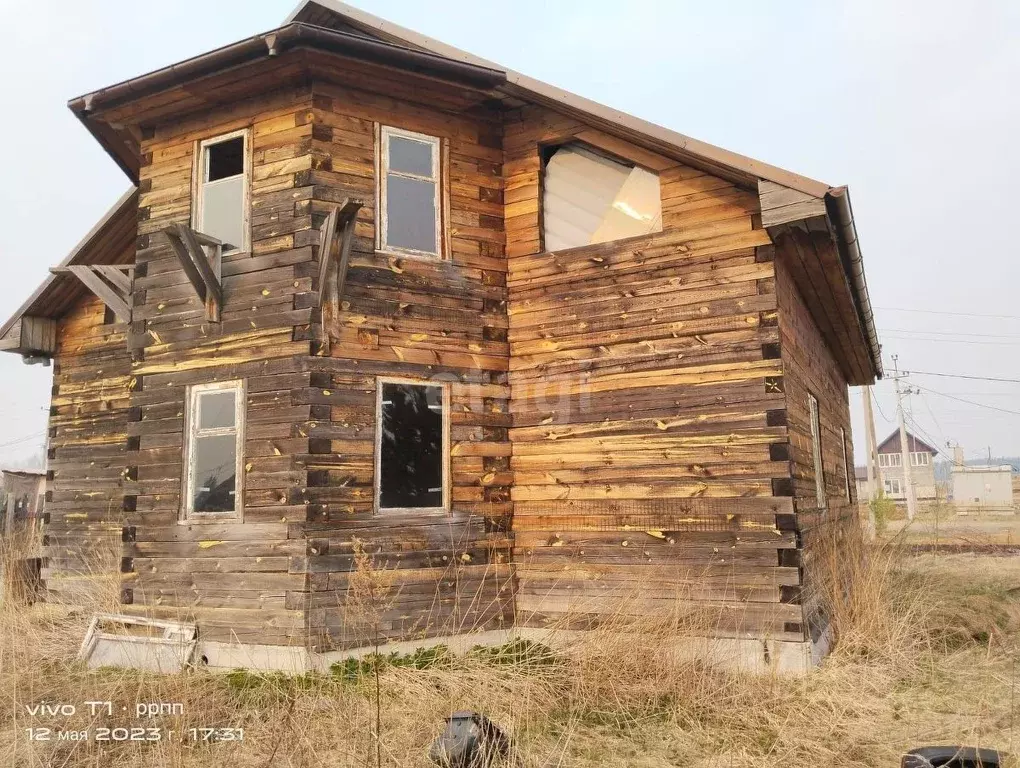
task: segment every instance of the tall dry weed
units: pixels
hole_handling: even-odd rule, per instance
[[[696,609],[688,591],[679,588],[672,606],[648,613],[641,590],[611,596],[615,610],[580,634],[571,631],[581,617],[569,615],[544,644],[520,641],[501,648],[461,654],[435,653],[355,667],[364,673],[291,676],[255,673],[158,675],[124,670],[87,671],[73,659],[94,603],[83,609],[3,600],[0,604],[0,765],[37,766],[270,766],[426,766],[425,750],[449,713],[462,708],[483,711],[514,737],[512,764],[519,766],[876,766],[894,765],[906,747],[935,741],[998,746],[1007,742],[1013,723],[1009,692],[1014,680],[1012,651],[1005,638],[1013,624],[1010,589],[1020,586],[1020,564],[1005,560],[980,573],[967,561],[911,558],[896,547],[868,547],[841,540],[814,559],[809,572],[818,584],[812,595],[838,632],[838,643],[820,670],[805,679],[734,672],[691,652],[692,641],[712,632],[717,615]],[[244,727],[242,743],[208,745],[170,738],[156,744],[29,742],[24,728],[57,723],[27,716],[25,706],[42,701],[81,703],[88,700],[179,702],[185,713],[154,722],[180,735],[195,726]],[[392,597],[368,564],[352,582],[352,620],[371,626]],[[81,730],[103,724],[134,724],[128,714],[99,719],[81,711],[58,725]],[[959,607],[978,598],[997,609],[989,627]],[[956,623],[960,635],[950,642],[945,628]]]

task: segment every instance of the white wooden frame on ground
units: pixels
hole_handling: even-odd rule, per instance
[[[426,259],[444,259],[447,248],[444,236],[446,217],[444,213],[444,190],[445,186],[443,169],[445,156],[444,141],[437,137],[376,123],[376,149],[375,154],[376,176],[376,250],[382,253]],[[435,192],[433,200],[435,208],[435,253],[389,245],[387,241],[387,179],[389,172],[389,139],[394,136],[432,145],[432,178],[394,170],[395,175],[433,183]]]
[[[206,185],[205,178],[207,174],[206,161],[206,148],[239,137],[244,138],[243,159],[242,207],[242,229],[243,241],[236,250],[224,250],[223,253],[251,253],[251,202],[252,154],[251,129],[246,127],[238,130],[201,140],[195,141],[192,174],[192,196],[191,227],[197,232],[206,234],[202,226],[203,200],[203,193]]]
[[[177,673],[189,665],[197,644],[197,626],[192,623],[156,620],[143,617],[100,613],[93,616],[87,629],[78,656],[90,669],[110,665],[121,667],[140,669],[162,673]],[[133,635],[128,633],[131,627],[153,630],[151,634]],[[100,624],[118,625],[122,632],[108,632],[101,629]]]
[[[377,377],[376,386],[375,451],[374,464],[374,512],[379,513],[447,514],[451,511],[451,452],[450,429],[451,425],[450,410],[450,384],[446,382],[433,382],[422,379],[395,377]],[[442,507],[385,508],[381,507],[381,465],[383,388],[385,384],[401,384],[413,386],[439,388],[442,393],[442,488]]]
[[[199,522],[217,522],[225,519],[243,521],[245,420],[246,408],[246,389],[244,380],[231,380],[192,385],[187,388],[184,433],[182,485],[182,496],[180,522],[192,523]],[[193,508],[193,492],[195,485],[194,450],[199,436],[231,435],[235,436],[235,477],[234,510],[221,512],[196,512]],[[202,394],[212,392],[223,392],[232,391],[235,395],[234,427],[228,428],[216,428],[198,429],[198,405]]]

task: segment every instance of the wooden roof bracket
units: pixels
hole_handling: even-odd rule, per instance
[[[132,279],[127,272],[134,270],[132,265],[68,265],[51,268],[50,271],[55,274],[70,274],[79,280],[108,307],[110,308],[121,322],[130,323],[132,315],[131,306]]]
[[[329,344],[329,328],[340,312],[340,298],[343,293],[349,261],[357,215],[364,203],[359,199],[346,198],[342,203],[331,210],[320,229],[319,258],[317,305],[321,313],[322,343],[321,354],[328,354]],[[339,244],[339,255],[333,257]]]
[[[222,243],[215,238],[196,232],[186,225],[174,223],[163,230],[184,272],[199,298],[205,303],[207,319],[216,323],[220,320],[223,298],[221,281]],[[204,246],[211,247],[211,252],[207,254]]]

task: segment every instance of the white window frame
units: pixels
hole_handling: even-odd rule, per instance
[[[443,186],[441,157],[442,153],[442,143],[441,138],[390,126],[377,124],[376,161],[377,180],[376,189],[377,212],[376,241],[376,249],[380,252],[411,257],[436,260],[444,258],[443,218]],[[435,214],[435,253],[390,245],[387,241],[387,188],[388,176],[391,172],[389,168],[389,141],[392,136],[400,137],[432,145],[432,178],[400,171],[392,171],[395,175],[416,180],[432,182],[435,190],[434,198]]]
[[[212,521],[227,519],[243,521],[245,416],[246,412],[246,388],[244,380],[225,381],[191,385],[187,388],[183,456],[183,482],[181,512],[181,522]],[[196,512],[193,508],[193,492],[195,487],[194,452],[198,437],[224,435],[235,434],[235,477],[234,510],[215,512]],[[235,413],[234,426],[229,428],[214,428],[198,429],[198,403],[203,393],[232,391],[235,395]]]
[[[913,452],[911,455],[911,460],[912,466],[921,467],[930,465],[930,455],[926,452]]]
[[[192,229],[203,234],[203,193],[207,183],[215,184],[218,182],[205,182],[207,173],[206,148],[239,137],[244,138],[243,157],[242,211],[242,242],[237,249],[224,250],[223,254],[248,253],[251,249],[251,183],[252,173],[250,128],[243,128],[238,130],[223,134],[196,142],[193,166],[193,201],[191,223]]]
[[[421,379],[394,377],[377,377],[376,388],[375,453],[374,462],[374,511],[380,514],[397,513],[420,514],[448,514],[451,508],[451,447],[450,386],[448,382],[435,382]],[[436,387],[441,389],[443,410],[441,422],[442,428],[442,505],[438,507],[381,507],[381,463],[383,388],[385,384],[399,384],[423,387]]]
[[[898,495],[903,493],[902,484],[900,478],[884,478],[884,490],[887,495]]]
[[[849,475],[849,460],[847,446],[847,438],[845,428],[841,427],[840,432],[842,444],[842,453],[844,473],[846,499],[852,502],[852,492],[851,481]]]
[[[898,453],[884,453],[879,455],[879,466],[886,468],[898,468],[902,466],[902,456]]]
[[[808,399],[810,420],[812,451],[815,478],[816,500],[819,509],[827,509],[827,496],[825,486],[824,469],[822,455],[820,417],[819,404],[817,398],[809,392]]]

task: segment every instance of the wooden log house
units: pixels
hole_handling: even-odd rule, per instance
[[[53,364],[44,575],[48,599],[80,601],[116,572],[124,611],[198,622],[204,658],[216,667],[239,664],[236,648],[265,650],[261,663],[283,666],[380,641],[417,640],[466,632],[590,626],[610,615],[668,610],[680,601],[716,611],[713,635],[802,664],[826,644],[828,619],[812,568],[823,548],[856,530],[848,386],[874,382],[881,364],[848,192],[703,143],[557,89],[332,0],[308,0],[278,29],[72,100],[69,106],[131,180],[132,187],[0,331],[0,348]]]

